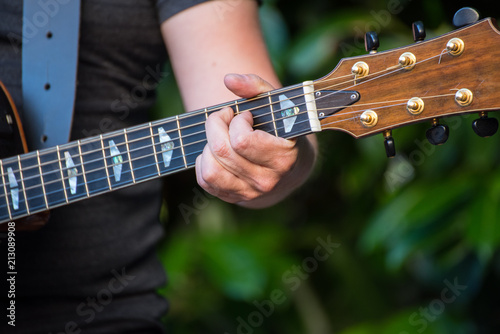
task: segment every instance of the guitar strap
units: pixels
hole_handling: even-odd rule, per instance
[[[23,11],[22,81],[23,104],[25,132],[30,150],[56,146],[68,142],[70,135],[76,91],[76,81],[78,54],[80,15],[80,0],[56,0],[50,1],[24,0]]]

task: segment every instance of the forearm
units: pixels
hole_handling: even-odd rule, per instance
[[[229,73],[252,73],[260,76],[276,88],[280,88],[280,83],[272,66],[260,29],[257,3],[251,0],[224,0],[222,1],[210,1],[193,7],[174,16],[162,24],[162,30],[171,61],[184,103],[186,111],[199,109],[236,99],[238,97],[226,88],[224,84],[224,76]],[[220,11],[226,8],[231,10]]]

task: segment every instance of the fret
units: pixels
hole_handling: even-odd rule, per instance
[[[106,179],[109,187],[109,190],[112,190],[112,186],[110,176],[108,171],[109,167],[107,163],[106,152],[105,148],[104,141],[102,134],[100,136],[100,140],[101,148],[102,158],[104,162],[106,175]]]
[[[158,158],[156,147],[154,139],[154,134],[153,129],[151,121],[149,124],[150,136],[154,153],[155,163],[158,175],[159,177],[161,174]]]
[[[239,106],[238,101],[235,101],[235,106],[236,112],[235,110],[236,115],[239,115],[241,112],[239,108]]]
[[[308,111],[304,94],[303,85],[296,85],[290,87],[284,88],[273,92],[271,99],[274,107],[273,113],[277,128],[278,136],[284,138],[290,138],[309,133],[311,132]]]
[[[105,150],[104,150],[108,168],[107,168],[111,183],[113,188],[122,187],[126,185],[133,184],[132,174],[130,168],[129,161],[128,163],[129,157],[125,142],[126,140],[123,129],[122,131],[115,132],[103,135],[103,138]]]
[[[59,166],[60,173],[62,182],[64,183],[64,179],[63,168],[62,163],[60,158],[58,158]],[[66,203],[69,203],[69,201],[65,186],[63,186],[64,195]],[[57,152],[57,156],[60,157],[60,148],[58,144],[56,147]],[[40,156],[38,152],[38,156],[40,167],[41,170],[42,168],[42,164],[40,161]],[[41,174],[42,176],[42,182],[44,182],[43,179],[43,170]]]
[[[38,152],[32,152],[22,156],[18,156],[19,167],[21,171],[20,172],[23,181],[24,195],[27,200],[27,204],[30,212],[36,212],[46,210],[48,206],[43,187],[40,166],[38,158]]]
[[[271,134],[275,134],[275,130],[276,126],[274,124],[273,114],[270,103],[268,101],[268,97],[262,97],[258,98],[244,100],[237,100],[241,111],[250,111],[253,116],[254,129],[261,130]]]
[[[221,109],[225,106],[233,105],[234,104],[238,102],[236,101],[235,101],[230,104],[229,103],[223,104],[207,109],[207,114],[206,118],[207,120],[209,116],[215,112],[219,111]],[[239,106],[238,107],[239,109]]]
[[[208,108],[205,108],[204,111],[205,116],[205,120],[208,120],[208,115],[209,117],[208,112],[209,114]]]
[[[184,145],[181,132],[181,127],[179,121],[179,117],[177,114],[176,117],[177,127],[180,144],[181,149],[182,153],[182,157],[184,162],[185,167],[188,168],[188,166],[185,153]]]
[[[196,159],[202,152],[207,142],[206,137],[205,125],[206,117],[204,113],[194,112],[192,113],[188,113],[178,119],[181,136],[181,140],[183,144],[183,151],[185,158],[186,166],[194,166]]]
[[[40,151],[39,158],[41,169],[42,170],[41,177],[45,185],[47,199],[50,207],[65,203],[69,203],[69,199],[66,190],[64,182],[63,167],[61,163],[59,147],[57,145],[56,150],[50,149]]]
[[[26,194],[26,187],[24,181],[23,169],[21,165],[21,156],[18,156],[17,158],[18,163],[19,173],[22,191],[25,199],[27,214],[31,214],[30,208],[27,195]]]
[[[129,164],[132,178],[132,182],[135,184],[136,182],[133,165],[132,166],[132,161],[130,153],[129,141],[128,138],[127,129],[124,129],[124,135],[125,139],[126,151],[128,152],[129,158]]]
[[[8,187],[8,191],[11,211],[13,218],[20,216],[25,215],[29,212],[26,200],[25,193],[21,181],[21,174],[19,170],[19,160],[15,157],[11,157],[13,158],[3,159],[4,167],[5,171],[7,172],[6,176],[7,176],[6,184]]]
[[[90,196],[87,179],[85,171],[85,167],[82,158],[81,142],[79,139],[77,143],[78,150],[78,154],[80,158],[81,163],[82,175],[84,182],[85,191],[87,195],[87,197],[91,197]]]
[[[171,174],[174,171],[185,169],[184,154],[179,136],[178,122],[176,118],[171,118],[158,122],[153,122],[152,126],[154,147],[155,155],[158,162],[158,166],[161,175]]]
[[[274,127],[274,132],[276,137],[278,137],[278,132],[277,130],[275,117],[274,112],[273,104],[270,93],[269,91],[267,94],[270,108],[271,112],[272,119],[272,123]]]
[[[3,162],[0,159],[0,168],[2,176],[2,181],[4,192],[4,196],[5,204],[2,203],[2,214],[1,216],[2,220],[7,219],[6,214],[8,215],[8,219],[12,221],[12,214],[10,209],[10,205],[8,195],[4,170],[3,166]]]
[[[102,144],[100,138],[97,138],[87,138],[79,141],[79,149],[82,166],[82,173],[85,177],[84,180],[89,197],[112,189],[111,188],[107,172],[107,167],[105,163],[106,161],[103,154]]]
[[[127,131],[128,145],[130,160],[130,165],[136,182],[149,179],[157,175],[161,175],[156,149],[154,143],[154,135],[151,123],[149,127],[144,127],[142,126],[133,128]]]
[[[40,181],[42,188],[43,196],[45,203],[46,210],[47,209],[49,209],[49,204],[47,199],[46,190],[42,175],[41,160],[40,162],[39,150],[36,151],[38,168],[39,169]]]

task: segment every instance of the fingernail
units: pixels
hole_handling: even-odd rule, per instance
[[[233,73],[231,73],[226,76],[230,76],[236,79],[243,80],[244,80],[246,76],[241,74]]]

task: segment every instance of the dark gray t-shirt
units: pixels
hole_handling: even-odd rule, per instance
[[[155,291],[165,283],[165,275],[155,253],[155,246],[164,233],[157,219],[161,203],[161,181],[151,181],[146,183],[53,210],[48,224],[38,232],[17,234],[16,328],[2,329],[6,324],[3,310],[0,333],[56,333],[81,330],[85,333],[108,333],[130,331],[144,333],[163,331],[159,319],[166,312],[167,304]],[[154,102],[153,85],[140,90],[144,95],[134,95],[138,87],[143,87],[146,75],[160,81],[162,77],[161,67],[167,56],[159,28],[160,22],[183,10],[206,0],[82,0],[82,12],[78,80],[72,136],[76,139],[129,126],[147,121],[147,111]],[[0,0],[0,79],[6,84],[22,114],[21,87],[21,53],[17,52],[8,36],[21,35],[23,1]],[[6,286],[0,285],[2,297],[6,294]],[[0,246],[4,255],[6,250],[4,241]]]

